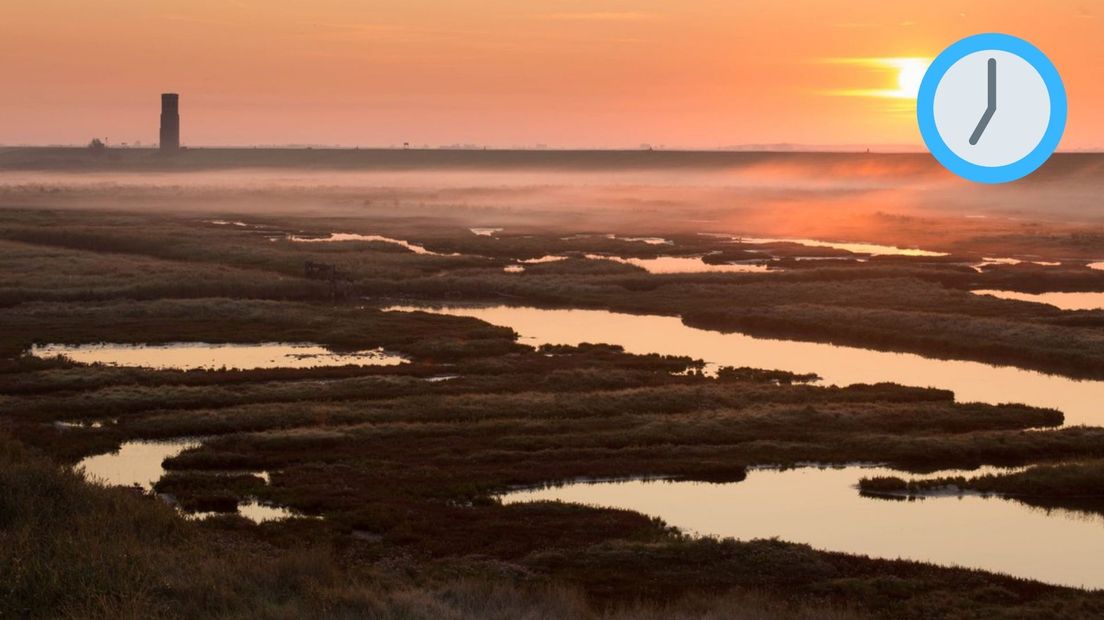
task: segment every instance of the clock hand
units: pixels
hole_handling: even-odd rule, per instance
[[[995,112],[997,99],[996,92],[996,59],[990,58],[987,63],[988,73],[988,98],[987,107],[976,128],[968,140],[972,146],[977,144]]]

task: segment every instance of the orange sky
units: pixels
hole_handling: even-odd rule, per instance
[[[691,149],[772,143],[811,145],[920,145],[911,100],[860,94],[897,87],[896,69],[855,59],[932,57],[951,42],[977,32],[1000,31],[1024,37],[1042,48],[1060,68],[1069,94],[1070,117],[1062,149],[1104,147],[1104,6],[1091,0],[1064,1],[710,0],[583,1],[579,0],[311,0],[9,0],[0,20],[0,144],[85,143],[96,135],[113,142],[156,142],[160,91],[181,92],[183,143],[192,145],[329,144],[373,146],[469,143],[494,146],[635,147],[643,143]]]

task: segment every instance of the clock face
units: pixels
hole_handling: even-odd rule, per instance
[[[1022,39],[1002,34],[984,34],[970,37],[954,44],[937,57],[923,77],[917,101],[917,114],[922,136],[932,154],[948,169],[969,180],[986,183],[1002,183],[1020,178],[1039,168],[1058,146],[1065,125],[1066,113],[1065,91],[1056,69],[1041,51]]]

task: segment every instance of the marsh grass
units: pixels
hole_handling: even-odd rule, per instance
[[[0,261],[4,266],[0,279],[0,306],[9,306],[31,301],[77,302],[122,299],[146,300],[167,297],[187,298],[232,296],[244,298],[302,300],[326,300],[330,293],[324,283],[306,280],[295,276],[221,265],[167,260],[137,255],[36,245],[0,240]]]
[[[251,343],[268,341],[275,332],[286,342],[317,342],[338,350],[351,350],[381,347],[398,351],[419,358],[441,361],[474,355],[490,355],[518,350],[512,330],[461,317],[442,317],[426,313],[389,313],[347,306],[319,306],[300,303],[216,298],[73,304],[28,302],[15,308],[0,309],[0,319],[7,328],[0,336],[0,351],[12,356],[20,355],[33,344],[57,343],[78,344],[105,342],[161,344],[171,342]]]
[[[816,261],[766,274],[649,274],[625,264],[580,259],[528,265],[524,274],[503,274],[502,267],[514,261],[553,254],[606,253],[616,256],[652,257],[658,253],[693,254],[739,251],[742,246],[723,239],[692,235],[677,236],[674,246],[658,246],[601,235],[565,236],[561,233],[472,235],[466,228],[419,219],[386,218],[369,223],[357,218],[266,217],[265,229],[212,226],[195,217],[126,213],[94,214],[21,210],[0,212],[0,257],[6,252],[14,259],[11,286],[0,287],[0,304],[25,301],[214,296],[331,301],[331,290],[301,277],[305,260],[333,264],[351,279],[341,292],[346,298],[403,296],[429,300],[463,299],[679,315],[695,326],[746,331],[751,334],[837,343],[1020,366],[1079,377],[1104,377],[1104,350],[1097,328],[1104,323],[1104,312],[1065,312],[1040,304],[993,299],[971,294],[972,289],[1043,290],[1104,290],[1104,272],[1075,265],[1044,269],[1030,265],[1008,265],[978,272],[957,262],[966,258],[877,257],[865,263],[841,265],[834,261]],[[385,243],[295,243],[256,234],[262,230],[313,232],[348,230],[410,239],[444,255],[419,255]],[[792,243],[753,247],[789,257]],[[51,269],[35,274],[27,266],[42,263]],[[196,277],[173,276],[191,270]]]
[[[956,403],[950,392],[885,384],[827,388],[806,383],[815,377],[747,368],[721,370],[717,379],[679,372],[702,367],[696,359],[631,355],[604,344],[530,349],[513,332],[468,318],[375,310],[399,298],[492,301],[679,315],[695,325],[1025,365],[1086,377],[1101,373],[1103,313],[1066,313],[1040,305],[978,297],[972,288],[1104,287],[1104,274],[1083,267],[972,269],[954,263],[977,253],[966,249],[940,260],[792,261],[815,251],[783,243],[762,247],[786,267],[766,274],[685,274],[656,276],[622,263],[579,258],[588,252],[640,257],[713,254],[710,261],[744,259],[746,247],[687,231],[640,231],[671,238],[671,247],[535,227],[484,238],[471,234],[459,221],[383,213],[353,196],[357,217],[251,215],[247,228],[211,225],[198,214],[0,210],[0,256],[10,268],[0,275],[0,430],[19,439],[0,443],[0,616],[65,617],[693,618],[1010,617],[1084,617],[1104,615],[1100,596],[980,573],[826,553],[782,542],[691,539],[640,513],[552,503],[501,505],[494,497],[505,489],[586,477],[662,476],[705,481],[740,481],[749,464],[872,461],[918,470],[1104,457],[1104,429],[1027,430],[1060,425],[1061,412],[1015,405]],[[82,365],[22,355],[31,343],[273,341],[318,342],[339,350],[384,347],[411,358],[403,367],[184,372]],[[93,486],[56,464],[111,450],[125,440],[204,435],[204,444],[164,463],[170,473],[157,484],[191,509],[224,508],[252,496],[321,517],[255,525],[232,514],[189,523],[152,498]],[[345,231],[405,238],[445,255],[420,255],[386,242],[294,243],[285,236]],[[334,264],[348,279],[345,303],[301,275],[305,260]],[[503,274],[503,265],[552,253],[568,254],[568,260],[528,265],[524,274]],[[1101,476],[1092,466],[1074,474],[1047,473],[1047,484]],[[107,421],[101,428],[57,427],[55,421]],[[56,460],[30,454],[22,445],[36,446]],[[271,485],[251,473],[270,470]]]
[[[1104,460],[1082,460],[1030,466],[1022,471],[969,477],[963,476],[907,480],[899,477],[863,478],[860,482],[860,490],[865,493],[921,497],[938,493],[953,493],[970,492],[993,494],[1043,508],[1066,508],[1104,515]]]

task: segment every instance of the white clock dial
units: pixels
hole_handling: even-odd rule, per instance
[[[972,164],[988,167],[1004,166],[1022,160],[1039,145],[1047,130],[1051,115],[1050,98],[1046,84],[1037,70],[1020,56],[1001,50],[981,50],[960,58],[946,71],[936,88],[933,105],[935,126],[944,143],[955,155]]]

